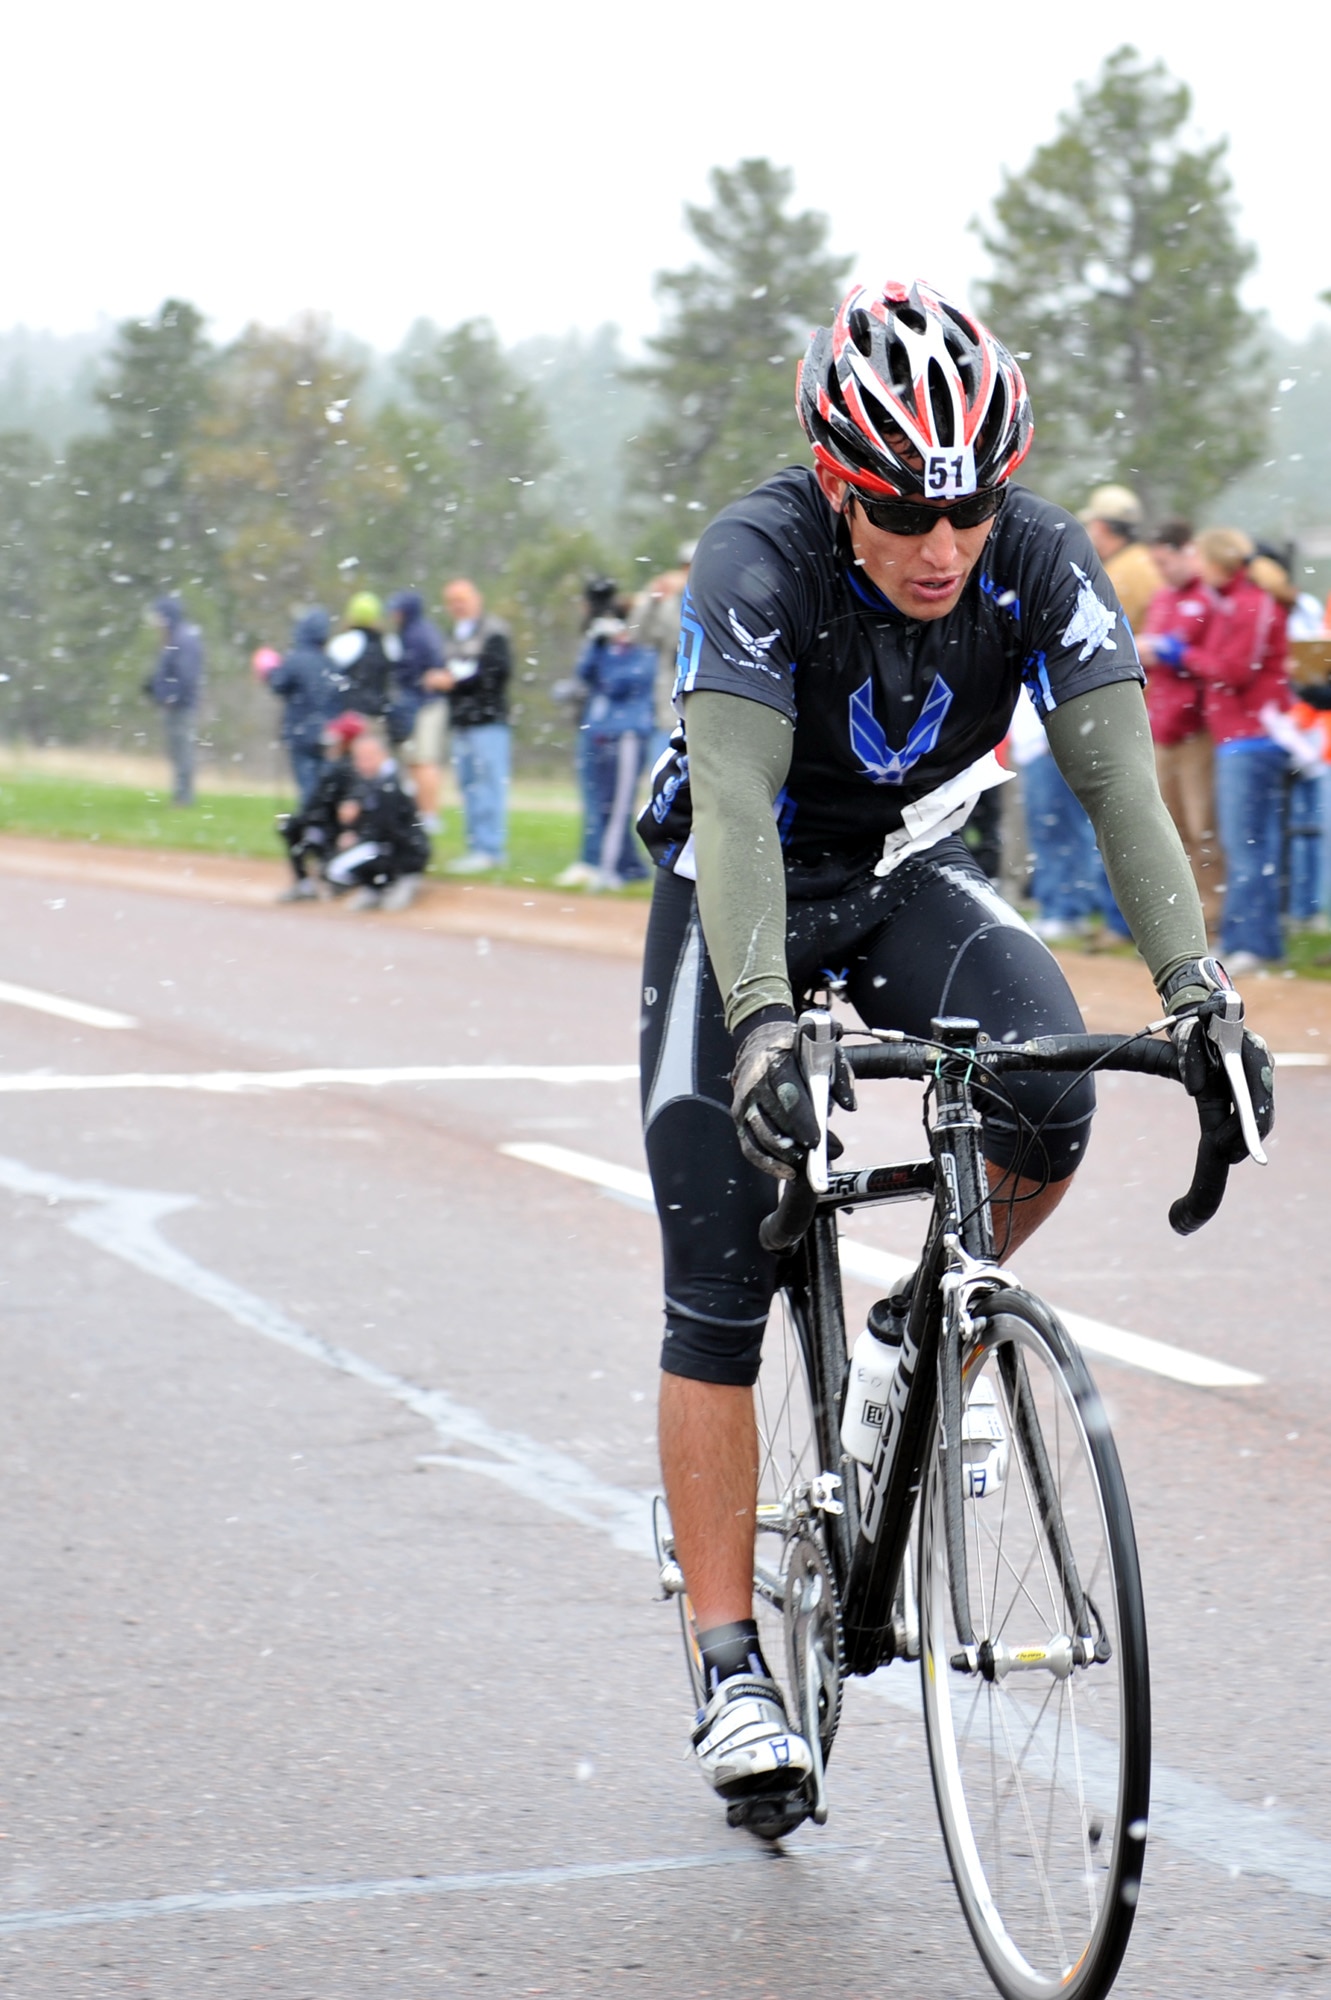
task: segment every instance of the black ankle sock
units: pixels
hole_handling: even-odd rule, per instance
[[[772,1678],[759,1642],[756,1621],[747,1619],[714,1627],[696,1634],[703,1661],[705,1681],[709,1694],[724,1680],[743,1673]]]

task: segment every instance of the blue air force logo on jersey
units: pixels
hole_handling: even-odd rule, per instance
[[[849,731],[851,748],[866,775],[876,784],[893,785],[902,783],[909,770],[935,748],[954,695],[940,676],[936,678],[918,717],[900,750],[891,749],[873,708],[873,683],[870,677],[849,697]]]

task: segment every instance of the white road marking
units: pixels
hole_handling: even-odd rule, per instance
[[[1323,1067],[1331,1063],[1331,1056],[1323,1053],[1304,1051],[1276,1052],[1273,1059],[1277,1067]]]
[[[459,1443],[492,1456],[433,1454],[427,1462],[494,1478],[549,1510],[608,1536],[616,1547],[654,1560],[647,1495],[608,1485],[573,1459],[519,1433],[504,1432],[442,1391],[422,1388],[308,1330],[275,1306],[180,1252],[158,1233],[161,1220],[194,1204],[193,1197],[76,1181],[0,1156],[0,1186],[18,1195],[36,1197],[49,1207],[68,1202],[77,1207],[64,1226],[104,1250],[222,1312],[235,1323],[303,1356],[351,1376],[426,1419],[446,1447]],[[1331,1845],[1303,1832],[1284,1817],[1242,1805],[1214,1787],[1156,1764],[1151,1774],[1160,1834],[1173,1845],[1212,1866],[1283,1880],[1304,1894],[1331,1898]],[[217,1903],[191,1897],[153,1899],[60,1912],[9,1912],[0,1927],[56,1928],[68,1924],[114,1920],[108,1913],[168,1914],[167,1903],[180,1909],[263,1906],[246,1898],[305,1900],[302,1891],[216,1892]],[[891,1670],[867,1684],[902,1706],[918,1704],[918,1689],[907,1698],[906,1678],[891,1680]],[[351,1900],[360,1894],[399,1893],[397,1885],[328,1885],[322,1900]],[[627,1864],[629,1868],[711,1865],[712,1856],[678,1862]],[[442,1885],[480,1878],[434,1877]],[[409,1892],[422,1892],[422,1882],[412,1877]]]
[[[398,1084],[534,1082],[572,1085],[632,1082],[640,1076],[637,1064],[470,1064],[402,1066],[390,1068],[313,1068],[266,1071],[75,1073],[40,1071],[0,1073],[0,1094],[32,1094],[129,1090],[238,1094],[274,1090],[292,1091],[337,1084],[378,1089]],[[109,1029],[135,1028],[141,1024],[132,1017],[0,983],[0,1001],[26,1006],[87,1025]],[[1278,1066],[1315,1067],[1331,1064],[1331,1056],[1304,1052],[1278,1053],[1274,1059]]]
[[[140,1024],[134,1017],[51,993],[8,982],[0,982],[0,1004],[12,1005],[69,1020],[85,1026],[107,1030],[133,1029]]]
[[[763,1866],[764,1858],[756,1847],[732,1846],[717,1853],[491,1872],[393,1878],[234,1891],[207,1891],[77,1906],[62,1910],[13,1911],[0,1915],[0,1935],[73,1928],[93,1924],[136,1922],[153,1919],[380,1899],[465,1894],[505,1888],[529,1888],[739,1865]]]
[[[1275,1877],[1308,1897],[1331,1898],[1331,1845],[1301,1831],[1281,1809],[1259,1809],[1236,1802],[1218,1789],[1153,1760],[1151,1772],[1150,1833],[1175,1848],[1214,1865],[1236,1868],[1246,1875]],[[866,1684],[872,1693],[899,1708],[919,1715],[922,1704],[918,1669],[903,1662],[876,1673]],[[1117,1762],[1113,1746],[1083,1726],[1079,1732],[1082,1759],[1090,1764],[1090,1775],[1107,1787],[1115,1777]]]
[[[1071,1336],[1087,1351],[1196,1388],[1241,1388],[1261,1385],[1263,1376],[1054,1306]],[[536,1142],[514,1142],[499,1147],[503,1154],[590,1183],[647,1208],[653,1206],[648,1174],[555,1145]],[[914,1268],[914,1260],[858,1242],[843,1231],[840,1240],[840,1260],[845,1273],[872,1285],[892,1285]]]
[[[337,1084],[379,1089],[398,1084],[535,1082],[568,1085],[627,1082],[638,1078],[637,1065],[563,1065],[516,1064],[510,1065],[429,1065],[391,1068],[314,1068],[283,1071],[171,1073],[135,1072],[104,1074],[61,1074],[46,1072],[0,1073],[0,1094],[27,1094],[129,1090],[239,1094],[269,1091],[293,1091]],[[102,1025],[135,1026],[126,1018]]]
[[[647,1173],[602,1160],[562,1146],[544,1142],[513,1142],[500,1145],[500,1152],[510,1157],[545,1168],[631,1198],[649,1209],[654,1208],[650,1179]]]
[[[609,1533],[618,1547],[639,1555],[652,1552],[648,1497],[606,1485],[576,1459],[520,1435],[503,1432],[440,1390],[425,1389],[308,1330],[276,1306],[195,1261],[160,1235],[158,1224],[168,1216],[194,1205],[194,1197],[75,1181],[36,1170],[16,1160],[0,1157],[0,1187],[53,1204],[68,1202],[79,1206],[64,1226],[113,1255],[226,1314],[234,1322],[383,1393],[432,1425],[444,1451],[434,1462],[479,1473],[582,1524]]]
[[[1206,1388],[1243,1388],[1261,1385],[1263,1376],[1056,1306],[1054,1310],[1076,1343],[1088,1352],[1192,1386]],[[871,1284],[892,1285],[914,1268],[915,1261],[859,1243],[842,1234],[840,1246],[842,1269]]]

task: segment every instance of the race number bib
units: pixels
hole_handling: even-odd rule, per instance
[[[973,444],[945,451],[941,450],[927,453],[924,465],[924,489],[927,497],[933,499],[953,499],[973,494],[977,489]]]

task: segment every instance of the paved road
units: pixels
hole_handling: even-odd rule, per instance
[[[4,979],[133,1017],[133,1028],[100,1027],[0,1001],[0,1309],[6,1365],[0,1428],[3,1594],[0,1988],[24,1998],[281,1994],[291,2000],[476,1993],[577,1995],[960,1996],[986,1991],[945,1875],[909,1670],[853,1689],[828,1829],[802,1831],[777,1858],[728,1833],[682,1756],[687,1706],[672,1609],[654,1602],[641,1495],[652,1488],[656,1300],[654,1225],[633,1202],[500,1151],[536,1143],[639,1169],[631,1065],[637,982],[629,962],[324,915],[193,903],[58,877],[0,880]],[[1261,1386],[1217,1391],[1099,1362],[1134,1497],[1149,1595],[1160,1763],[1148,1877],[1123,1995],[1313,1995],[1331,1991],[1331,1838],[1326,1837],[1328,1599],[1325,1146],[1331,1072],[1290,1070],[1269,1173],[1245,1172],[1217,1226],[1180,1245],[1163,1218],[1187,1171],[1189,1108],[1160,1086],[1113,1080],[1077,1198],[1021,1263],[1024,1277],[1064,1306],[1261,1374]],[[501,1079],[246,1089],[238,1074],[404,1066],[593,1068],[597,1081]],[[893,1085],[856,1120],[855,1151],[915,1147],[916,1099]],[[225,1089],[75,1088],[93,1077],[231,1075]],[[922,1214],[911,1208],[862,1230],[879,1247],[907,1251]]]

